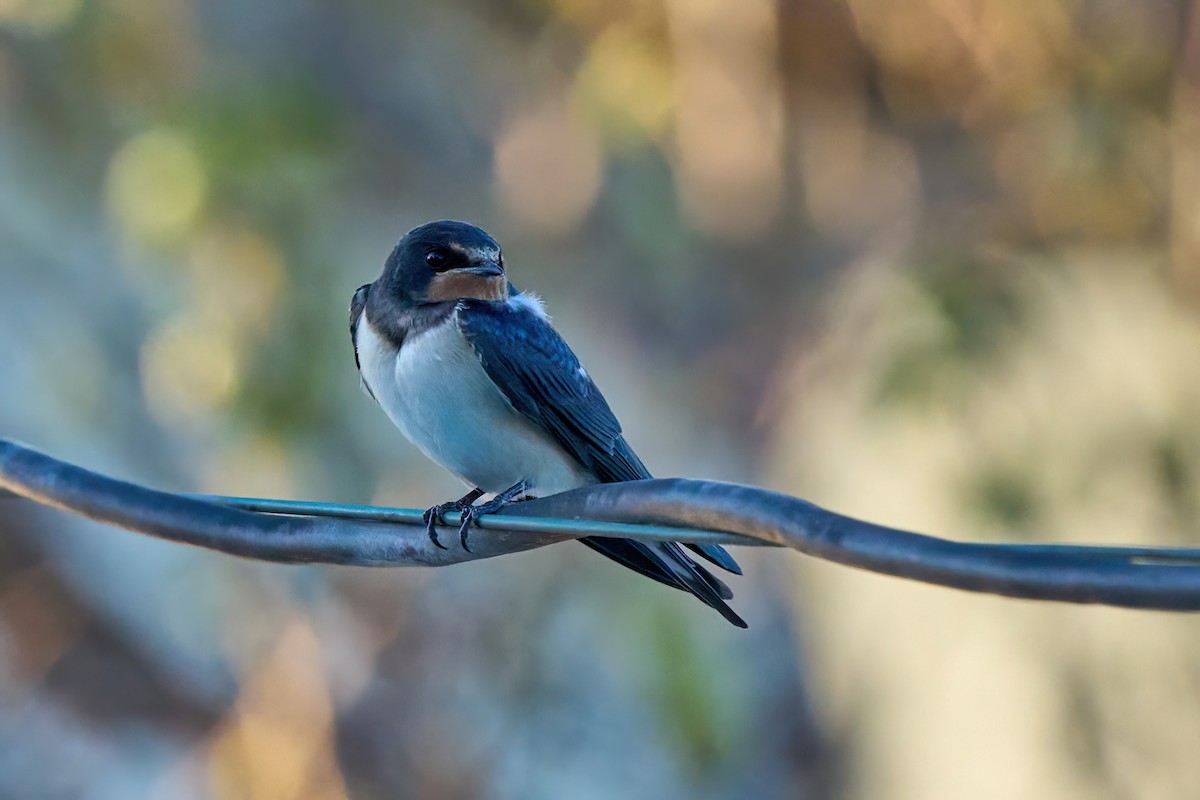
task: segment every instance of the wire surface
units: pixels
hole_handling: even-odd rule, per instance
[[[420,510],[265,499],[171,494],[111,478],[54,458],[10,440],[0,439],[0,487],[39,503],[146,534],[248,558],[289,563],[321,563],[372,566],[439,566],[511,553],[584,536],[612,536],[631,539],[782,546],[837,563],[937,585],[1020,598],[1176,611],[1200,611],[1200,549],[975,543],[955,541],[889,528],[831,512],[801,499],[754,487],[713,481],[661,479],[591,486],[513,505],[481,520],[488,534],[474,536],[470,553],[458,546],[456,537],[446,537],[448,549],[435,548],[425,533]],[[455,525],[458,514],[446,514],[447,524]]]

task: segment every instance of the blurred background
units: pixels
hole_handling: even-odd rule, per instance
[[[518,3],[277,0],[0,0],[0,432],[92,468],[167,489],[424,507],[462,492],[453,479],[423,461],[359,389],[345,321],[352,290],[375,277],[398,236],[430,218],[467,218],[497,236],[516,284],[541,293],[653,472],[763,484],[869,520],[965,539],[1197,544],[1200,484],[1200,16],[1182,0],[527,0]],[[1188,617],[1024,603],[924,587],[781,553],[743,550],[736,606],[752,626],[739,632],[698,604],[571,545],[440,570],[282,567],[239,561],[0,501],[0,794],[28,798],[1194,798],[1200,786],[1200,623]]]

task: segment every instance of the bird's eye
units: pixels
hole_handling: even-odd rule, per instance
[[[426,254],[425,258],[428,265],[435,270],[440,270],[445,269],[448,265],[448,258],[446,254],[439,250],[435,250]]]

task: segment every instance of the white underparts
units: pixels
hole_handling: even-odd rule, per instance
[[[594,478],[542,431],[515,410],[488,376],[475,352],[460,331],[452,315],[445,323],[406,339],[399,351],[375,332],[365,312],[356,332],[362,375],[382,409],[407,438],[426,455],[469,484],[491,492],[500,492],[522,480],[532,483],[531,493],[545,495],[596,482]],[[535,303],[540,311],[538,300],[519,294],[508,302]]]

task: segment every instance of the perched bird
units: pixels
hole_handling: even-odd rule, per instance
[[[427,456],[474,488],[461,499],[433,506],[424,514],[429,537],[441,548],[435,527],[449,511],[461,511],[460,541],[464,549],[477,518],[521,498],[551,494],[594,483],[645,479],[652,477],[622,435],[621,426],[579,360],[551,325],[538,297],[517,291],[507,279],[500,245],[480,228],[463,222],[437,221],[415,228],[398,241],[377,280],[356,290],[350,309],[351,336],[363,385],[401,432]],[[691,593],[740,628],[747,625],[725,602],[733,597],[730,589],[673,542],[644,543],[620,538],[590,537],[581,542],[642,575]],[[742,574],[734,559],[719,545],[688,545],[696,554],[732,573]],[[496,493],[494,500],[475,504],[485,493]]]

